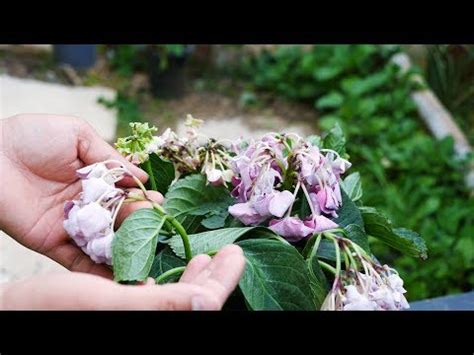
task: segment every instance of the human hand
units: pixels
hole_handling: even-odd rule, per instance
[[[99,137],[92,127],[85,121],[76,117],[36,114],[24,114],[0,120],[0,163],[2,179],[0,185],[0,228],[25,246],[47,256],[73,271],[92,273],[111,278],[112,272],[107,266],[94,263],[69,237],[63,227],[63,209],[65,201],[75,199],[81,190],[81,184],[76,175],[76,170],[86,165],[110,159],[121,160],[131,172],[144,183],[148,177],[146,173],[126,160],[113,148]],[[118,224],[136,208],[152,207],[149,202],[137,202],[123,206],[117,219]],[[160,204],[163,200],[163,196],[157,192],[151,191],[147,196]],[[132,178],[125,178],[117,184],[123,187],[136,186]]]
[[[155,285],[147,284],[139,286],[121,285],[97,276],[80,273],[72,273],[44,276],[30,280],[11,283],[0,288],[1,309],[57,309],[108,310],[112,309],[121,310],[146,310],[220,310],[231,293],[235,288],[244,269],[245,261],[241,248],[235,245],[228,245],[220,250],[212,259],[207,255],[198,255],[191,260],[178,283],[162,285]]]

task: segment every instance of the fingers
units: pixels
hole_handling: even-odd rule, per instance
[[[206,265],[193,279],[188,281],[193,284],[201,286],[208,290],[217,297],[218,303],[222,306],[237,285],[243,272],[245,265],[245,259],[241,248],[236,245],[227,245],[220,250],[214,257],[211,262]],[[205,302],[205,300],[201,300],[200,301]]]
[[[132,213],[137,210],[143,208],[152,208],[152,204],[147,201],[138,201],[140,202],[127,203],[122,206],[118,213],[117,218],[117,226],[120,226],[123,221]],[[156,191],[149,190],[147,193],[148,198],[157,203],[162,204],[164,199],[162,194]],[[131,194],[143,196],[143,192],[138,189],[130,188],[129,190]]]
[[[146,281],[145,285],[135,286],[120,285],[104,278],[93,275],[81,273],[67,273],[37,277],[33,279],[4,285],[0,291],[2,302],[0,306],[5,309],[56,309],[67,310],[71,309],[96,310],[219,310],[237,284],[244,267],[245,262],[242,251],[238,246],[231,245],[223,248],[214,258],[205,265],[208,260],[205,256],[197,257],[190,267],[190,271],[186,277],[191,279],[191,283],[184,282],[162,285],[154,285]],[[81,265],[84,261],[76,261],[77,266]],[[192,279],[193,273],[198,274]]]
[[[66,272],[64,273],[44,275],[18,282],[8,283],[3,290],[2,299],[2,308],[7,309],[46,310],[52,310],[109,309],[108,302],[114,299],[113,293],[116,292],[119,286],[112,281],[93,275],[81,273],[72,273]]]
[[[208,266],[212,259],[209,255],[203,254],[196,256],[190,261],[180,279],[180,282],[192,282],[199,274],[204,268]]]
[[[1,301],[0,308],[7,309],[42,310],[193,310],[193,298],[202,297],[205,301],[204,306],[208,309],[220,309],[221,306],[211,292],[197,285],[181,284],[127,286],[117,284],[112,281],[93,275],[81,273],[62,273],[40,276],[27,280],[4,285],[0,290]]]
[[[68,241],[47,252],[47,256],[58,262],[69,270],[71,271],[88,273],[100,276],[107,279],[113,279],[113,273],[110,268],[102,264],[97,264],[91,260],[89,256],[82,252],[80,248]]]
[[[212,291],[200,286],[184,283],[172,283],[172,284],[144,286],[139,287],[122,285],[119,292],[115,294],[116,298],[114,305],[114,309],[131,309],[144,310],[148,309],[163,310],[196,310],[198,309],[217,310],[221,309],[223,305]],[[195,299],[202,300],[200,304],[196,304]]]
[[[91,126],[87,122],[80,120],[80,131],[78,137],[78,150],[79,158],[87,165],[111,159],[117,160],[123,163],[130,172],[137,177],[140,181],[145,182],[147,181],[148,177],[147,173],[133,164],[129,162],[111,146],[103,140]],[[136,186],[136,183],[130,178],[124,178],[120,183],[124,186]]]

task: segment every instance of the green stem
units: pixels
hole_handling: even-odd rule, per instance
[[[329,271],[334,274],[336,274],[336,269],[330,265],[320,260],[318,260],[318,262],[322,268],[323,268]]]
[[[152,171],[151,162],[149,158],[144,164],[145,169],[149,176],[149,180],[151,185],[152,190],[157,191],[158,191],[156,183],[154,176],[153,169]]]
[[[322,234],[319,234],[316,240],[312,250],[310,254],[310,258],[314,257],[317,253],[317,251],[319,247],[320,242],[322,238]]]
[[[155,281],[158,284],[172,276],[176,274],[182,274],[184,271],[186,267],[184,266],[180,267],[177,267],[169,270],[165,272],[156,278]]]
[[[353,257],[351,252],[348,246],[345,245],[344,247],[345,249],[345,255],[347,255],[350,259],[351,263],[355,265],[354,266],[355,270],[358,270],[358,266],[354,258]]]
[[[336,258],[336,278],[338,278],[340,274],[341,266],[341,259],[339,246],[337,241],[336,238],[333,238],[334,248],[335,246]]]
[[[192,258],[193,257],[190,244],[189,237],[186,231],[182,225],[174,218],[175,217],[170,216],[165,217],[169,220],[175,229],[181,237],[185,251],[186,260],[189,262]]]
[[[165,218],[165,225],[170,231],[173,227],[178,233],[182,239],[185,251],[186,258],[188,262],[192,259],[192,255],[191,248],[188,235],[186,231],[182,225],[173,217],[167,214],[163,207],[149,198],[146,193],[146,189],[143,184],[139,179],[132,175],[133,178],[142,191],[146,199],[151,202],[154,209],[159,212],[161,216]]]
[[[344,254],[344,260],[347,271],[348,270],[350,269],[350,265],[348,256],[347,251]],[[346,250],[346,245],[345,248]]]
[[[160,205],[155,202],[152,202],[153,208],[159,212],[166,219],[165,223],[168,222],[176,231],[181,237],[185,251],[185,255],[188,262],[192,259],[192,253],[188,234],[184,228],[173,216],[167,215],[165,210]]]
[[[147,197],[146,191],[147,193],[147,191],[145,187],[141,181],[136,177],[133,174],[132,177],[133,179],[137,185],[142,191],[143,192],[145,197]]]

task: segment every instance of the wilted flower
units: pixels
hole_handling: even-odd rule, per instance
[[[79,200],[67,201],[64,208],[65,218],[63,225],[67,233],[84,252],[90,256],[92,260],[98,263],[112,264],[111,245],[114,235],[113,227],[115,219],[121,204],[125,198],[125,192],[115,187],[115,183],[125,176],[130,174],[119,162],[107,161],[103,163],[99,163],[84,167],[78,170],[77,174],[81,179],[83,190],[80,196]],[[119,167],[109,169],[105,164],[118,163]]]
[[[271,133],[264,136],[259,140],[252,141],[246,146],[241,145],[233,147],[238,154],[231,160],[232,168],[236,177],[232,180],[234,187],[231,193],[237,200],[237,204],[228,209],[231,214],[245,224],[252,224],[261,223],[271,216],[282,218],[281,220],[274,219],[270,221],[270,228],[288,240],[294,242],[318,232],[337,227],[338,225],[322,214],[338,217],[336,211],[341,207],[342,199],[339,182],[341,174],[345,172],[350,166],[349,162],[341,158],[335,152],[328,150],[321,150],[293,133],[288,135]],[[303,191],[312,213],[304,216],[291,215],[292,207],[300,187]],[[292,193],[288,188],[295,189]],[[282,190],[283,185],[287,189]]]
[[[309,193],[310,199],[315,211],[337,217],[337,211],[341,205],[342,199],[340,188],[340,175],[344,173],[351,165],[348,161],[340,157],[336,152],[327,149],[321,150],[317,147],[304,143],[298,146],[295,150],[296,162],[296,169],[299,173],[300,179]]]
[[[123,138],[119,138],[115,144],[118,151],[134,164],[140,164],[148,159],[148,154],[151,153],[149,146],[155,143],[153,134],[157,131],[157,128],[153,126],[148,126],[148,123],[142,123],[134,122],[129,124],[132,130],[132,135]]]
[[[374,262],[370,258],[361,248],[351,241],[347,239],[340,239],[340,242],[349,246],[356,251],[354,255],[365,272],[359,272],[357,269],[358,265],[351,265],[351,268],[340,275],[336,275],[333,286],[322,307],[323,310],[400,310],[409,308],[409,305],[404,295],[406,291],[403,287],[403,281],[395,270],[386,265],[382,266]]]
[[[369,295],[363,292],[360,292],[358,288],[354,285],[348,285],[344,287],[345,293],[342,298],[343,310],[377,310],[377,304],[373,301],[369,299]]]
[[[291,242],[296,242],[314,233],[314,227],[307,226],[307,221],[306,223],[297,217],[286,217],[280,220],[270,220],[269,228],[278,234],[284,237]]]

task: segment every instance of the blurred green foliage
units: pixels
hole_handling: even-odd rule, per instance
[[[295,46],[281,46],[275,51],[245,56],[233,74],[252,84],[254,90],[269,91],[290,99],[307,102],[313,105],[321,114],[319,125],[321,129],[330,129],[337,121],[347,135],[347,149],[355,168],[361,173],[364,191],[364,203],[385,211],[395,225],[412,229],[420,233],[427,242],[429,258],[423,261],[396,253],[374,241],[374,252],[399,270],[405,281],[409,296],[412,300],[471,290],[474,284],[474,200],[465,186],[463,178],[468,159],[462,161],[454,157],[453,142],[450,137],[438,142],[426,131],[408,94],[416,88],[410,78],[413,72],[401,75],[396,65],[390,62],[390,57],[401,49],[397,46],[355,45],[317,45],[310,48]]]
[[[450,111],[460,126],[467,134],[471,144],[474,144],[474,45],[435,45],[429,47],[426,66],[426,78],[429,85],[433,90],[441,101]]]
[[[182,56],[184,54],[186,46],[179,44],[170,44],[166,45],[110,45],[106,47],[105,51],[111,67],[114,70],[120,75],[125,76],[129,76],[138,71],[144,71],[148,70],[150,65],[158,64],[161,70],[165,70],[168,65],[168,61],[171,56],[178,57]]]
[[[138,101],[135,97],[128,96],[121,92],[119,92],[113,100],[109,100],[103,97],[98,98],[98,102],[104,106],[109,109],[115,109],[117,113],[117,117],[118,125],[116,134],[118,137],[125,136],[129,133],[129,124],[133,122],[141,122],[144,120],[139,105]]]

